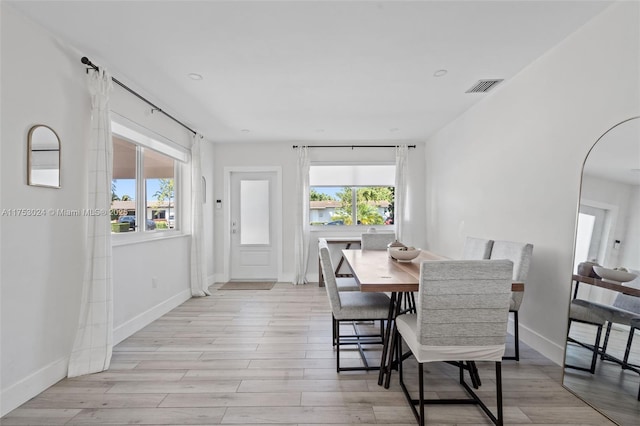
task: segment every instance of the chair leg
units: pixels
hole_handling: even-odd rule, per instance
[[[570,368],[579,370],[583,371],[587,371],[594,375],[597,361],[599,345],[600,340],[603,326],[599,324],[576,320],[570,318],[568,324],[567,336],[567,340],[576,343],[581,346],[592,351],[592,355],[591,364],[589,368],[581,367],[565,363],[565,368]],[[569,337],[570,328],[573,321],[579,322],[596,326],[597,328],[596,336],[595,341],[593,347]]]
[[[333,345],[335,348],[336,344],[336,322],[335,318],[332,313],[332,333]]]
[[[518,311],[509,311],[513,313],[514,319],[514,345],[515,355],[513,356],[503,356],[503,360],[514,360],[519,361],[519,326]]]
[[[633,339],[636,328],[631,326],[630,330],[625,350],[625,352],[623,360],[623,365],[628,364],[628,360]]]
[[[424,386],[424,378],[423,363],[419,363],[419,368],[418,366],[419,371],[418,375],[419,387],[419,415],[420,413],[419,424],[420,426],[424,426],[425,422],[425,409]]]
[[[335,320],[336,328],[335,326],[336,332],[336,337],[335,341],[336,347],[336,370],[339,374],[340,370],[340,322],[339,320]]]
[[[495,366],[496,378],[496,393],[497,407],[497,411],[496,426],[503,426],[503,412],[502,389],[501,363],[502,362],[497,361]]]
[[[601,350],[601,359],[605,361],[606,355],[606,351],[608,344],[610,333],[612,327],[612,323],[608,321],[603,344]]]

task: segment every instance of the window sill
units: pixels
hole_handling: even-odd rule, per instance
[[[134,244],[144,243],[162,240],[186,237],[190,235],[177,230],[175,231],[145,232],[116,233],[112,233],[112,247],[122,246]]]
[[[318,225],[310,227],[310,233],[338,233],[355,234],[359,235],[366,232],[373,227],[377,232],[383,233],[388,232],[390,233],[395,232],[395,226],[391,225],[372,226],[370,225],[345,225],[327,226]]]

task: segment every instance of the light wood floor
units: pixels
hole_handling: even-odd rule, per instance
[[[581,397],[604,412],[611,418],[622,425],[637,426],[640,422],[640,402],[637,397],[640,386],[640,375],[636,372],[629,370],[622,370],[619,364],[609,361],[598,360],[594,374],[573,369],[567,369],[564,379],[565,385]],[[608,344],[607,353],[622,359],[624,354],[629,333],[628,329],[619,329],[613,328]],[[573,343],[568,346],[567,354],[568,362],[575,365],[588,366],[592,352]],[[571,327],[571,337],[583,342],[593,344],[596,334],[595,327],[574,322]],[[640,364],[640,335],[637,331],[629,360],[635,364]],[[599,345],[603,344],[604,332]]]
[[[396,375],[389,390],[378,387],[376,372],[336,373],[331,337],[330,311],[325,290],[314,285],[300,286],[278,284],[271,290],[218,290],[219,285],[213,285],[211,297],[192,299],[116,346],[110,371],[79,378],[63,380],[1,419],[1,425],[155,424],[160,425],[215,424],[257,425],[262,424],[300,425],[313,424],[377,424],[414,425],[415,421],[399,388]],[[565,425],[606,425],[612,423],[560,386],[562,369],[528,348],[523,346],[521,362],[507,361],[503,362],[503,377],[506,424]],[[475,406],[428,406],[427,423],[431,425],[484,425],[490,422]],[[434,362],[426,368],[427,397],[461,395],[454,366]],[[490,398],[493,394],[493,367],[479,364],[483,385],[480,392]],[[360,361],[356,352],[343,355],[345,364],[358,365]],[[378,354],[373,352],[370,359],[377,361]]]

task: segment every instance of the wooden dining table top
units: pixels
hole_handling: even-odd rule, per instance
[[[362,292],[415,292],[419,290],[420,266],[423,261],[442,260],[447,260],[447,258],[432,252],[423,250],[418,257],[409,262],[399,262],[389,257],[387,250],[342,250],[342,254],[360,287]],[[512,291],[524,291],[524,283],[512,283]]]
[[[621,283],[606,281],[601,279],[590,277],[574,274],[572,279],[575,281],[580,282],[599,287],[608,289],[614,291],[633,296],[640,297],[640,289],[620,284]]]

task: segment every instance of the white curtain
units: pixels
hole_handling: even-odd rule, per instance
[[[202,136],[196,133],[193,137],[193,141],[191,149],[191,257],[191,261],[190,265],[191,273],[191,290],[192,296],[197,297],[207,296],[211,294],[208,290],[206,269],[204,259],[203,206],[204,198],[202,181],[201,154],[201,146]]]
[[[88,190],[86,207],[103,214],[87,217],[87,237],[84,261],[84,272],[79,320],[68,369],[68,377],[73,377],[103,371],[109,368],[112,353],[113,339],[113,301],[110,214],[113,151],[109,107],[109,94],[113,89],[111,77],[105,69],[88,72],[88,86],[92,101],[91,120],[91,131],[88,152]]]
[[[394,222],[396,231],[396,239],[401,242],[404,240],[404,227],[406,222],[408,210],[407,196],[408,192],[407,188],[408,174],[408,145],[401,145],[396,147],[396,159],[395,182],[394,218]]]
[[[308,154],[308,149],[305,145],[297,148],[297,169],[296,182],[295,203],[296,207],[295,218],[295,240],[294,244],[295,260],[295,269],[294,284],[304,284],[306,281],[306,272],[309,254],[310,223],[309,222],[309,174],[310,164]]]

